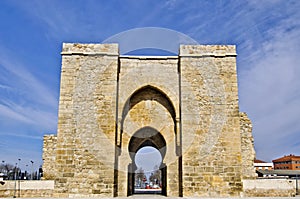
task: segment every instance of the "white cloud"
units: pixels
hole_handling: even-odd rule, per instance
[[[69,34],[71,33],[73,25],[77,21],[77,17],[70,6],[68,10],[62,6],[67,2],[49,1],[38,1],[34,0],[29,2],[16,2],[14,5],[27,13],[27,17],[34,19],[34,22],[38,24],[41,27],[46,29],[48,34],[57,38],[62,35]]]
[[[57,119],[55,111],[55,109],[51,112],[47,112],[37,105],[30,106],[26,106],[14,103],[15,102],[9,101],[11,102],[2,102],[2,104],[0,104],[0,116],[2,121],[13,121],[19,123],[23,123],[33,125],[40,128],[47,129],[55,130]]]
[[[5,89],[10,88],[16,93],[24,95],[29,99],[36,102],[36,103],[45,105],[49,106],[53,108],[57,106],[57,100],[51,89],[44,85],[43,81],[39,79],[31,73],[28,69],[31,66],[25,66],[13,56],[9,53],[9,49],[5,49],[0,47],[0,67],[4,68],[8,74],[3,74],[0,76],[9,76],[9,78],[2,78],[7,82],[2,83],[2,89],[5,84]]]
[[[58,99],[56,99],[55,94],[52,89],[47,86],[43,81],[43,80],[33,74],[30,70],[31,66],[25,65],[7,49],[2,46],[0,48],[0,70],[4,72],[0,74],[0,92],[1,96],[0,101],[0,120],[1,128],[0,132],[1,134],[5,131],[10,133],[11,135],[15,134],[21,136],[27,136],[33,133],[40,136],[46,130],[56,132],[57,112]],[[24,131],[21,133],[16,133],[17,130],[18,132],[23,124]],[[27,132],[29,131],[35,131],[33,132]]]
[[[0,89],[7,90],[12,90],[12,88],[6,85],[0,84]]]
[[[1,104],[0,105],[0,116],[2,121],[8,120],[11,119],[9,120],[14,120],[19,122],[30,123],[32,124],[34,122],[31,120],[21,113],[17,111],[13,110],[14,109],[8,106],[5,106]]]
[[[202,7],[190,7],[182,20],[183,24],[190,24],[189,28],[189,32],[192,37],[198,39],[199,43],[228,44],[237,44],[238,54],[237,58],[240,104],[240,110],[248,113],[253,123],[253,131],[258,158],[269,160],[287,153],[299,153],[300,149],[299,139],[300,127],[299,119],[300,117],[300,67],[299,63],[300,51],[300,6],[299,1],[251,1],[228,1],[224,2],[218,1],[215,9],[211,9],[209,5],[201,3]],[[194,13],[195,9],[202,10],[208,9],[211,13],[203,12]]]
[[[300,115],[300,78],[299,80],[300,72],[299,60],[300,52],[300,20],[299,22],[300,15],[296,13],[292,9],[289,15],[285,18],[276,26],[270,29],[265,32],[266,36],[264,41],[261,46],[248,61],[252,65],[245,70],[240,69],[240,96],[241,106],[244,111],[248,112],[254,124],[254,132],[256,146],[259,150],[257,155],[269,160],[282,155],[284,153],[295,153],[300,151],[300,146],[297,142],[300,131],[300,125],[299,121]]]
[[[18,8],[31,20],[39,27],[39,31],[43,33],[46,38],[51,42],[78,42],[83,40],[90,42],[94,39],[98,39],[103,36],[107,32],[111,32],[114,25],[111,20],[115,18],[111,16],[111,12],[116,11],[116,6],[111,6],[111,4],[107,2],[101,2],[96,3],[92,1],[78,2],[67,1],[47,0],[42,1],[36,0],[29,1],[15,1],[14,6]]]

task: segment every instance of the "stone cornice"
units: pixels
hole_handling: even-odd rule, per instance
[[[63,43],[63,47],[62,50],[61,55],[75,55],[94,56],[119,56],[119,53],[118,44],[88,44],[70,43]]]
[[[237,56],[236,52],[236,48],[235,45],[181,45],[180,47],[180,51],[179,56],[182,57],[235,57]]]

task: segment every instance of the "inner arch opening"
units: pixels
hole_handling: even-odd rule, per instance
[[[138,150],[135,157],[135,163],[137,167],[137,169],[135,172],[135,180],[134,193],[144,193],[161,194],[162,182],[162,177],[160,167],[162,163],[162,157],[160,152],[155,148],[151,146],[147,146]]]
[[[163,162],[166,152],[166,142],[163,136],[155,129],[151,127],[147,126],[140,129],[131,137],[128,148],[129,154],[132,161],[128,166],[128,195],[137,194],[157,194],[166,195],[166,173],[167,169],[165,164]]]
[[[154,171],[155,169],[159,168],[162,162],[162,160],[161,153],[155,148],[151,146],[147,146],[138,150],[135,157],[135,161],[137,168],[141,168],[143,169],[145,173],[150,173]]]

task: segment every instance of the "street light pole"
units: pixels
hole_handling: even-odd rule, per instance
[[[32,163],[32,169],[31,176],[31,180],[33,180],[33,163],[35,163],[31,160],[30,162]]]
[[[20,179],[20,176],[21,168],[19,172],[18,170],[18,179]],[[21,159],[19,157],[18,162],[19,162],[19,166],[20,168],[20,163]]]
[[[14,194],[13,198],[16,198],[16,187],[17,173],[17,162],[15,165],[15,171],[14,176],[15,180],[14,189]]]
[[[28,165],[26,164],[25,177],[26,180],[28,180]]]
[[[20,184],[21,172],[21,168],[19,168],[20,170],[20,172],[18,172],[18,188],[19,192],[18,193],[18,197],[20,197],[20,191],[21,193],[20,188]],[[18,159],[19,163],[19,167],[21,167],[20,164],[21,159],[20,158]]]
[[[298,186],[298,175],[296,173],[296,195],[299,195]]]

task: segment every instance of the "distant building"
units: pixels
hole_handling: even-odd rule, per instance
[[[274,160],[272,161],[274,165],[274,169],[279,170],[277,169],[284,170],[300,170],[300,156],[296,156],[292,154],[285,156]]]
[[[299,179],[300,174],[300,170],[257,170],[256,173],[257,173],[259,178],[297,178]]]
[[[254,166],[256,170],[273,170],[273,164],[272,162],[270,163],[260,160],[256,159],[254,161]]]

